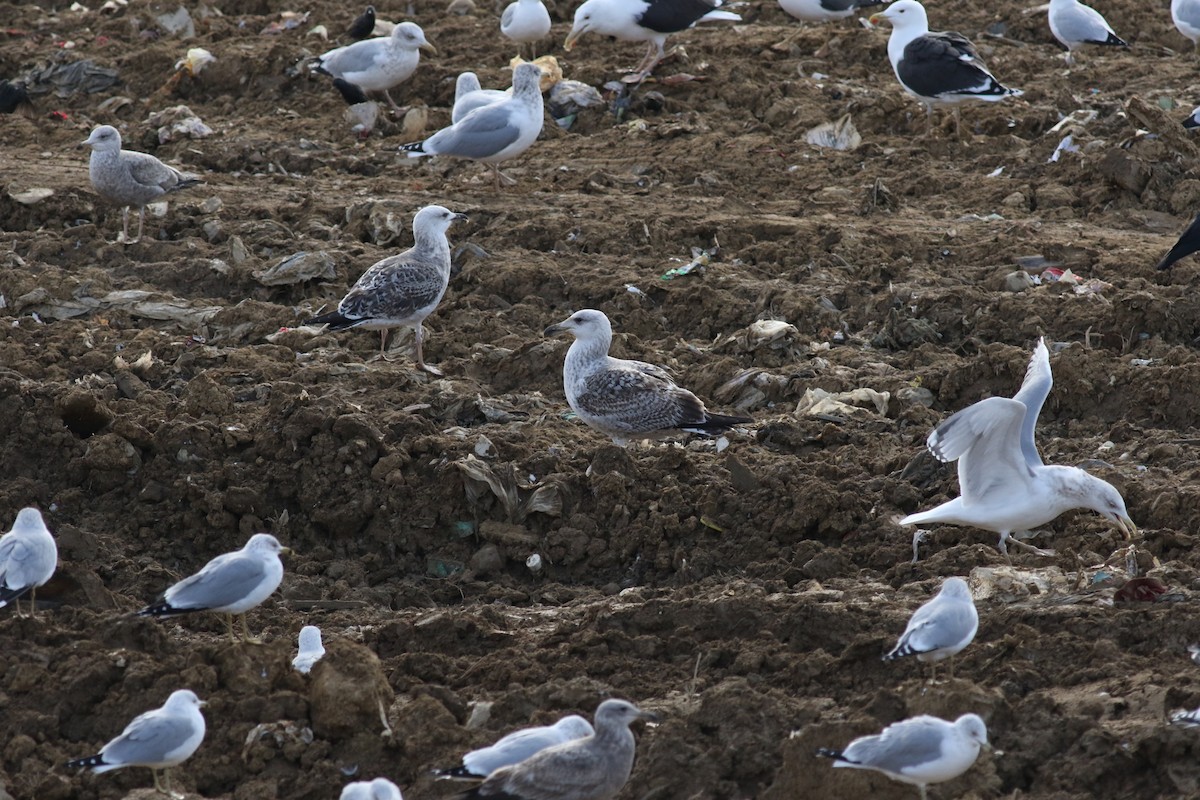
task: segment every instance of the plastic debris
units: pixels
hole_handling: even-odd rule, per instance
[[[465,567],[463,563],[455,560],[438,558],[431,556],[427,559],[426,568],[427,574],[439,578],[449,578],[464,571]]]
[[[659,277],[663,280],[670,280],[676,277],[687,275],[693,273],[702,274],[715,256],[719,253],[719,245],[709,249],[692,247],[692,260],[682,266],[670,269]]]
[[[1173,713],[1169,719],[1170,724],[1179,726],[1185,728],[1193,728],[1200,727],[1200,707],[1191,711],[1181,710]]]
[[[280,13],[279,19],[270,23],[259,32],[263,35],[272,35],[277,34],[300,27],[308,21],[310,14],[309,12],[302,12],[285,11]]]
[[[186,105],[177,105],[151,114],[147,119],[147,124],[157,129],[157,137],[160,145],[173,141],[187,139],[196,140],[206,138],[213,134],[213,130],[207,125]]]
[[[185,71],[189,76],[194,77],[198,76],[207,65],[216,61],[216,57],[209,51],[203,48],[189,48],[184,58],[178,61],[175,65],[175,69]]]
[[[539,512],[558,517],[562,512],[562,498],[559,486],[552,482],[524,482],[518,477],[515,466],[510,462],[492,465],[484,462],[469,454],[465,459],[456,460],[452,465],[461,471],[468,502],[474,506],[490,491],[500,502],[507,514],[510,522],[521,522],[531,513]]]
[[[845,114],[836,121],[823,123],[809,130],[805,137],[808,143],[818,147],[840,151],[851,151],[857,149],[861,144],[862,138],[854,125],[850,114]]]
[[[1160,580],[1150,577],[1134,577],[1124,583],[1116,592],[1113,598],[1115,602],[1155,602],[1159,596],[1167,592],[1167,587]]]
[[[552,117],[558,121],[575,114],[584,109],[603,106],[605,101],[598,90],[594,87],[580,81],[565,79],[559,81],[550,87],[549,94],[547,98],[547,107]]]
[[[358,139],[363,140],[368,139],[378,119],[379,107],[378,102],[369,100],[367,102],[350,105],[343,112],[343,119],[351,125],[351,132],[355,134]]]
[[[528,569],[535,574],[539,573],[543,566],[543,560],[539,553],[534,553],[527,558],[525,563]]]
[[[564,79],[562,68],[554,56],[547,55],[535,59],[531,62],[541,68],[542,74],[540,85],[541,92],[545,93]],[[510,62],[509,66],[515,70],[518,65],[528,62],[519,57],[514,57]]]
[[[1058,162],[1063,152],[1072,153],[1079,153],[1079,147],[1075,145],[1072,135],[1067,135],[1059,142],[1054,151],[1048,159],[1046,163],[1054,163]]]
[[[53,92],[59,97],[66,98],[78,92],[90,94],[105,91],[121,82],[117,70],[99,66],[89,58],[69,63],[46,64],[33,68],[23,75],[21,79],[24,83],[28,92],[35,95]]]
[[[155,16],[156,22],[169,34],[182,39],[194,38],[196,34],[194,21],[186,7],[181,6],[174,11]]]
[[[266,286],[290,285],[316,279],[331,280],[336,277],[336,268],[334,259],[327,251],[301,251],[283,259],[271,267],[253,272],[253,277],[260,283]]]
[[[794,412],[795,416],[833,416],[852,415],[871,410],[866,406],[873,406],[876,413],[886,417],[891,394],[888,392],[880,392],[867,388],[860,388],[844,392],[832,393],[822,389],[813,389],[809,388],[799,402]]]
[[[17,192],[9,192],[9,196],[15,201],[24,205],[32,205],[48,198],[55,193],[52,189],[39,187]]]

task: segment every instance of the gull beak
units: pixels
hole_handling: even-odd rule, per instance
[[[1118,526],[1122,532],[1126,539],[1131,539],[1138,535],[1139,531],[1134,522],[1128,517],[1122,517],[1118,516],[1116,521]]]
[[[662,715],[656,712],[645,710],[640,710],[639,717],[651,723],[658,723],[662,721],[663,717]]]
[[[427,41],[419,45],[419,49],[424,50],[428,52],[432,55],[438,55],[437,49],[430,43]]]
[[[460,220],[465,221],[469,221],[469,216],[464,213],[456,213],[452,216],[452,220],[456,221]]]
[[[543,336],[551,336],[563,332],[567,330],[566,321],[558,323],[548,326],[543,332]]]
[[[573,28],[564,42],[564,50],[571,51],[577,41],[585,31],[579,31]]]
[[[198,704],[201,707],[205,707],[209,705],[208,701],[200,700],[199,699]]]
[[[281,547],[280,552],[279,550],[280,555],[287,555],[289,556],[294,555],[295,551],[291,548],[284,546],[286,547]]]
[[[880,12],[871,15],[867,20],[873,25],[877,25],[886,18],[884,14]]]

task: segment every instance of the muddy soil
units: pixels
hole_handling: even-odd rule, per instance
[[[197,35],[181,42],[154,20],[175,6],[135,0],[111,13],[9,4],[0,36],[0,77],[84,57],[118,72],[122,83],[92,94],[37,95],[33,114],[1,116],[0,507],[5,526],[25,504],[41,507],[58,538],[61,564],[33,621],[0,610],[0,798],[146,798],[147,771],[75,775],[62,762],[93,752],[134,716],[185,686],[207,699],[208,739],[175,778],[190,797],[332,799],[348,780],[387,774],[415,799],[452,796],[428,771],[510,730],[623,696],[665,713],[662,725],[639,729],[639,760],[621,798],[914,798],[914,789],[816,760],[811,753],[916,713],[981,713],[997,748],[934,798],[1174,798],[1200,795],[1198,734],[1166,724],[1169,711],[1200,704],[1200,680],[1185,646],[1200,640],[1197,460],[1199,261],[1153,269],[1200,204],[1197,149],[1178,125],[1200,95],[1190,44],[1172,29],[1165,3],[1105,2],[1101,8],[1133,50],[1087,50],[1068,74],[1041,15],[1013,2],[933,5],[932,26],[971,35],[1000,80],[1026,91],[1021,100],[963,108],[961,138],[946,114],[928,139],[922,109],[898,89],[886,58],[886,33],[846,23],[801,27],[768,1],[743,7],[747,24],[690,31],[657,74],[697,80],[643,85],[620,115],[589,109],[505,168],[518,183],[496,195],[485,167],[401,159],[402,122],[387,118],[366,142],[356,141],[327,82],[295,71],[297,60],[332,45],[306,32],[323,23],[335,39],[359,9],[327,1],[188,4]],[[1038,335],[1052,343],[1056,384],[1038,425],[1046,461],[1082,465],[1120,487],[1142,535],[1134,548],[1090,512],[1060,517],[1039,542],[1058,554],[1003,562],[990,532],[937,527],[913,565],[910,533],[894,520],[955,496],[956,473],[921,453],[932,424],[984,396],[1013,394]],[[567,341],[542,339],[541,329],[582,307],[602,308],[615,322],[615,353],[664,364],[716,409],[755,417],[726,439],[619,449],[569,416],[559,376]],[[465,259],[428,326],[426,358],[446,373],[441,380],[412,369],[412,335],[396,334],[391,363],[379,360],[376,335],[295,329],[338,298],[368,265],[409,245],[411,213],[434,202],[471,215],[450,237],[488,253]],[[282,589],[249,619],[265,646],[231,645],[211,614],[160,622],[129,616],[173,581],[265,529],[294,548]],[[464,16],[383,0],[382,19],[414,18],[437,47],[396,99],[428,108],[428,129],[446,124],[456,73],[474,68],[488,87],[504,85],[510,55],[490,3]],[[176,198],[137,245],[114,244],[122,219],[91,191],[81,140],[96,123],[119,125],[127,144],[202,175],[206,184]],[[980,606],[980,632],[948,682],[930,686],[917,663],[880,661],[913,610],[949,575],[969,576]],[[574,4],[558,5],[553,47],[568,77],[601,87],[637,62],[642,46],[588,37],[569,55],[560,50]],[[815,416],[795,410],[808,390],[888,392],[888,402]],[[1090,283],[1006,288],[1018,259],[1040,254]],[[159,145],[150,113],[185,104],[215,133]],[[309,679],[290,671],[296,633],[305,623],[322,627],[331,655]],[[807,130],[848,113],[863,138],[859,149],[842,153],[805,144]],[[326,253],[327,277],[274,286],[264,272],[298,251]],[[1155,603],[1113,600],[1132,570],[1166,585]],[[198,77],[169,82],[175,62],[196,45],[219,59]],[[667,281],[660,275],[719,245],[707,269]],[[259,33],[286,11],[311,11],[308,21],[276,35]],[[750,329],[760,319],[791,324],[769,342]],[[1079,150],[1047,161],[1067,133]],[[394,733],[381,737],[381,702]]]

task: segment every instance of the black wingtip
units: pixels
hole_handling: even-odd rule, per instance
[[[1197,120],[1197,115],[1192,115],[1194,116],[1190,116],[1182,122],[1182,126],[1186,129],[1192,129],[1200,127],[1200,121]]]
[[[466,766],[459,765],[454,767],[432,770],[432,774],[441,779],[464,780],[481,780],[487,777],[486,775],[479,775],[470,771]]]
[[[882,659],[885,662],[890,662],[902,658],[910,656],[917,655],[918,651],[913,648],[908,644],[898,646],[883,656]]]
[[[65,767],[70,768],[92,768],[104,765],[103,756],[99,754],[88,757],[72,760],[65,763]]]
[[[424,153],[423,144],[425,143],[422,141],[420,142],[415,142],[401,145],[398,149],[402,152],[411,152]]]
[[[815,752],[815,756],[825,758],[848,761],[842,752],[833,749],[825,748],[817,748]]]
[[[1128,48],[1129,44],[1125,41],[1113,33],[1110,33],[1104,44],[1108,45]]]
[[[340,330],[347,329],[355,325],[356,321],[348,318],[338,311],[334,311],[329,313],[312,318],[303,323],[305,325],[327,325],[334,330]]]
[[[161,601],[147,606],[139,611],[135,612],[135,616],[145,616],[160,617],[177,615],[187,613],[193,609],[178,609],[173,607],[165,601]]]

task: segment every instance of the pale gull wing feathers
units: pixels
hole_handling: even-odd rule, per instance
[[[1007,493],[1018,491],[1021,486],[1030,487],[1035,474],[1023,455],[1020,443],[1020,432],[1027,406],[1013,399],[993,397],[978,402],[956,413],[936,427],[927,440],[928,450],[943,463],[958,460],[958,473],[962,504],[966,506],[985,498],[993,487],[1000,486]]]
[[[502,30],[512,25],[518,8],[518,3],[515,2],[508,5],[504,10],[502,14],[500,24]]]
[[[510,103],[499,103],[478,108],[465,116],[457,123],[434,134],[423,143],[425,153],[436,155],[447,155],[478,160],[483,160],[495,155],[516,143],[522,132],[519,123],[518,111]]]
[[[508,734],[490,746],[472,751],[463,756],[462,763],[473,775],[487,776],[499,768],[521,762],[544,749],[593,734],[592,725],[581,717],[573,715],[554,725],[522,729]],[[573,719],[583,724],[573,726],[568,723]]]
[[[252,554],[239,551],[218,556],[197,573],[170,587],[164,595],[164,599],[174,608],[182,610],[201,610],[222,608],[236,603],[244,597],[267,576],[268,563]]]
[[[330,51],[319,57],[320,67],[331,75],[344,78],[348,75],[366,72],[386,64],[391,56],[391,43],[388,38],[381,37],[344,46]]]
[[[165,164],[155,157],[148,154],[132,151],[122,151],[121,158],[127,168],[129,176],[141,187],[158,189],[164,194],[196,180]]]
[[[1050,19],[1052,31],[1057,38],[1068,46],[1084,43],[1103,44],[1110,42],[1110,35],[1115,37],[1115,33],[1101,14],[1091,7],[1075,2],[1060,6],[1056,4],[1050,10]]]
[[[893,651],[895,655],[920,654],[955,647],[972,634],[978,623],[977,612],[969,601],[939,596],[916,611]]]
[[[141,714],[129,723],[121,734],[103,747],[100,753],[105,763],[93,771],[100,773],[127,765],[149,766],[162,764],[171,765],[184,760],[191,752],[185,752],[198,733],[204,737],[203,717],[196,718],[190,715],[159,708]]]
[[[1053,386],[1053,377],[1049,361],[1049,353],[1043,337],[1039,342],[1029,363],[1021,388],[1013,399],[1024,404],[1026,409],[1021,431],[1021,448],[1027,463],[1032,467],[1039,467],[1044,464],[1038,452],[1035,439],[1035,429],[1040,412]]]
[[[597,785],[611,779],[621,765],[614,765],[606,754],[590,747],[577,747],[573,741],[538,752],[525,762],[494,771],[480,788],[478,797],[494,796],[524,800],[561,800],[578,796],[591,797]],[[629,769],[632,765],[633,752],[632,747],[629,751]],[[623,786],[624,779],[616,787]]]
[[[0,537],[0,596],[4,587],[22,591],[33,586],[41,579],[41,566],[44,555],[36,542],[7,533],[4,537]]]
[[[943,742],[952,727],[949,723],[934,717],[920,716],[889,725],[881,734],[855,739],[843,752],[844,758],[859,765],[872,768],[895,775],[905,775],[915,767],[934,762],[943,757]]]

